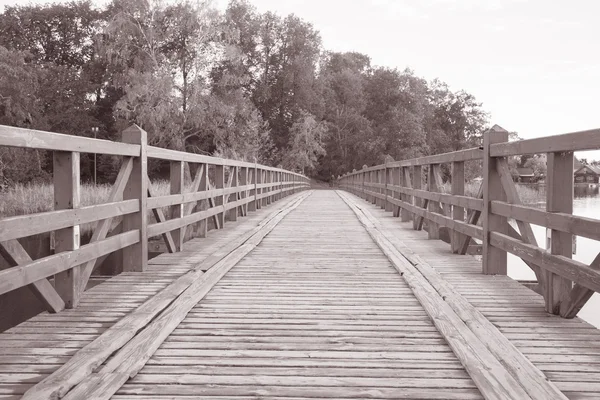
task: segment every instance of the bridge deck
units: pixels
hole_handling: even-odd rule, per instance
[[[270,398],[366,398],[479,399],[483,396],[445,339],[449,333],[438,330],[412,290],[342,199],[334,191],[316,191],[282,220],[260,244],[231,269],[187,315],[136,376],[123,385],[112,399]],[[444,242],[426,240],[426,236],[378,209],[354,198],[380,221],[382,228],[396,237],[391,243],[402,252],[414,252],[433,267],[479,310],[571,399],[600,398],[600,332],[580,319],[568,320],[546,315],[538,295],[506,277],[480,276],[480,263],[470,256],[452,255]],[[189,242],[182,253],[159,256],[145,273],[119,275],[86,292],[81,307],[54,315],[42,314],[0,335],[0,399],[19,398],[30,387],[64,364],[73,354],[194,265],[203,261],[223,244],[251,230],[274,209],[283,208],[297,197],[293,196],[220,231],[210,233],[209,238]]]

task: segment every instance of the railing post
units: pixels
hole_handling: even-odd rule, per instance
[[[265,170],[261,169],[259,169],[258,174],[259,174],[259,178],[258,182],[262,185],[262,184],[266,183],[266,174]],[[266,197],[262,197],[259,201],[258,206],[259,209],[267,205],[267,201]],[[262,188],[257,190],[260,195],[266,194],[264,193],[268,190],[265,188]]]
[[[401,182],[401,186],[406,189],[410,187],[409,182],[406,175],[408,171],[407,167],[400,167]],[[406,222],[410,221],[410,213],[407,208],[403,207],[401,210],[401,222]],[[403,203],[410,203],[410,196],[404,193],[401,198]]]
[[[427,183],[429,192],[438,192],[439,190],[436,183],[435,176],[435,164],[430,164],[428,167],[428,176]],[[439,225],[430,220],[427,221],[428,231],[428,239],[439,239]],[[437,203],[433,201],[429,201],[428,208],[430,212],[439,212],[438,208]]]
[[[573,152],[547,153],[547,202],[546,206],[547,212],[554,213],[559,212],[569,214],[573,214],[574,182],[573,174],[574,158]],[[544,271],[545,277],[544,295],[546,311],[553,314],[559,314],[561,305],[567,306],[570,293],[573,285],[572,281],[548,271]],[[556,230],[550,230],[549,246],[551,254],[572,258],[573,250],[573,234]]]
[[[232,174],[231,180],[231,184],[230,188],[236,188],[236,192],[233,193],[226,196],[228,203],[232,202],[232,196],[234,202],[237,201],[237,197],[238,193],[237,191],[238,183],[238,176],[239,170],[237,166],[229,167],[230,174]],[[227,216],[229,221],[237,221],[238,213],[238,207],[235,207],[227,211]]]
[[[180,161],[171,161],[170,166],[170,194],[182,194],[184,187],[184,162]],[[177,251],[181,251],[184,239],[183,234],[183,227],[170,232]],[[171,219],[183,218],[183,204],[179,204],[171,207]]]
[[[215,165],[215,188],[223,190],[225,183],[224,165]],[[224,200],[225,196],[222,194],[215,196],[215,207],[219,207],[224,205]],[[225,212],[221,212],[216,215],[220,228],[223,229],[225,221]]]
[[[388,212],[392,212],[393,210],[393,204],[389,201],[390,193],[388,187],[388,186],[393,184],[392,179],[392,169],[388,167],[386,162],[385,175],[385,193],[386,197],[385,204],[385,211]]]
[[[139,272],[144,271],[147,265],[148,257],[147,218],[147,194],[148,190],[147,161],[146,149],[147,147],[147,133],[136,125],[133,125],[122,132],[122,141],[126,143],[139,144],[141,148],[140,156],[134,158],[132,171],[124,191],[123,196],[123,200],[135,199],[139,200],[140,208],[139,212],[123,216],[123,231],[139,230],[140,235],[139,242],[123,249],[123,271],[135,271]]]
[[[393,185],[398,187],[401,186],[401,178],[400,174],[401,172],[401,167],[397,167],[393,169]],[[402,209],[403,208],[397,205],[394,205],[393,210],[393,216],[395,217],[399,217]],[[400,193],[394,189],[394,195],[393,197],[398,200],[402,199],[401,193]]]
[[[200,180],[199,191],[207,191],[208,189],[209,178],[208,175],[209,164],[204,164],[197,167],[201,169],[201,175]],[[208,224],[209,218],[205,218],[200,221],[200,226],[199,237],[204,238],[207,236],[208,228]],[[208,200],[203,200],[203,204],[208,204]]]
[[[53,155],[54,204],[55,210],[80,208],[80,154],[75,152],[65,152],[55,151]],[[55,284],[56,290],[65,303],[65,308],[74,308],[78,305],[81,294],[85,289],[82,274],[82,266],[77,266],[55,275]],[[54,237],[55,241],[54,249],[56,253],[78,249],[80,245],[80,231],[79,226],[75,226],[57,230]]]
[[[247,186],[248,184],[248,168],[246,167],[241,167],[240,182],[240,186]],[[247,216],[248,207],[248,203],[245,203],[245,204],[239,207],[238,213],[242,216]],[[239,193],[240,200],[241,199],[247,199],[248,195],[248,191],[249,190],[245,189]]]
[[[413,167],[413,188],[417,190],[422,190],[422,166],[418,165]],[[419,221],[420,217],[413,213],[413,227],[414,231],[419,229]],[[422,207],[422,199],[416,196],[414,198],[414,207]]]
[[[256,198],[257,192],[256,186],[257,184],[257,172],[256,163],[254,167],[249,169],[250,175],[250,183],[253,187],[254,188],[250,190],[250,192],[249,196],[254,198],[254,200],[249,203],[248,204],[248,210],[251,211],[256,211],[258,206]]]
[[[453,195],[457,195],[464,196],[465,184],[465,166],[464,162],[452,162],[451,181],[451,191]],[[453,253],[459,253],[461,243],[465,236],[458,232],[452,230],[451,243],[451,248]],[[465,208],[454,205],[452,207],[452,219],[464,222],[465,214]]]
[[[483,257],[482,268],[484,274],[493,275],[507,275],[507,253],[499,248],[493,247],[490,243],[490,232],[496,232],[504,234],[508,234],[508,223],[506,218],[491,213],[490,205],[492,200],[506,201],[506,195],[503,189],[499,173],[497,169],[496,159],[490,156],[490,144],[508,142],[508,132],[500,127],[495,127],[484,133],[483,168],[483,191],[484,205],[482,214],[483,220]]]

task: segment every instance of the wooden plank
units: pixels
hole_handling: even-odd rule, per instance
[[[399,247],[398,243],[392,248],[409,261],[420,274],[436,291],[476,336],[504,366],[513,378],[517,380],[531,398],[541,400],[550,399],[566,399],[563,393],[558,389],[556,385],[548,381],[547,377],[526,358],[485,316],[474,307],[449,283],[430,265],[406,246]],[[375,229],[382,234],[382,240],[386,240],[390,243],[395,237],[383,228],[373,216],[365,209],[359,209]]]
[[[56,313],[61,311],[65,308],[65,304],[63,300],[52,285],[47,279],[44,278],[33,282],[27,286],[42,303],[49,312]],[[12,267],[22,264],[28,263],[32,261],[31,257],[17,240],[10,240],[6,241],[0,242],[0,253],[7,263]]]
[[[516,204],[511,204],[498,201],[492,201],[491,205],[491,209],[493,213],[517,220],[549,228],[574,235],[581,236],[600,241],[600,221],[597,219],[582,217],[560,212],[550,213],[544,210],[538,208]]]
[[[140,147],[139,145],[114,142],[106,140],[87,138],[87,137],[54,133],[45,131],[36,130],[0,125],[0,146],[4,146],[68,152],[94,153],[125,156],[139,156],[140,152]]]
[[[193,302],[197,296],[203,297],[214,284],[242,257],[254,248],[262,239],[280,220],[286,211],[299,204],[310,194],[303,194],[287,203],[279,210],[272,213],[257,227],[238,239],[229,243],[222,252],[206,262],[213,262],[215,266],[205,274],[197,270],[193,270],[178,279],[135,311],[111,327],[99,337],[76,354],[58,370],[30,389],[25,393],[24,400],[65,396],[70,389],[93,376],[93,371],[115,352],[122,348],[143,328],[153,321],[153,330],[157,328],[165,334],[164,324],[173,324],[185,307],[195,305],[199,299]],[[163,342],[161,336],[150,335],[138,336],[141,343],[148,343],[151,347]],[[127,358],[133,368],[140,367],[134,362],[146,359],[138,354]],[[157,319],[153,318],[170,305],[169,312],[165,312]],[[133,344],[123,349],[133,349]],[[141,332],[150,332],[148,329]],[[130,354],[126,352],[120,355]]]
[[[506,275],[507,271],[507,253],[501,249],[491,245],[490,236],[492,232],[497,232],[501,234],[507,234],[508,230],[508,223],[506,218],[492,214],[490,207],[490,202],[494,200],[505,201],[506,195],[502,187],[502,183],[498,172],[496,160],[490,155],[490,146],[495,143],[508,142],[508,132],[496,125],[493,128],[484,133],[483,182],[483,192],[484,208],[482,213],[483,219],[483,253],[482,270],[484,274],[493,275]]]
[[[178,161],[171,161],[170,166],[170,194],[183,194],[185,185],[184,172],[184,162]],[[181,251],[183,245],[185,232],[183,228],[180,228],[171,232],[172,237],[175,245],[175,252]],[[184,216],[184,211],[183,204],[179,204],[171,207],[171,219],[177,219]]]
[[[79,153],[63,152],[54,151],[53,158],[54,206],[55,210],[80,208],[80,160]],[[57,292],[65,302],[65,308],[73,308],[77,307],[81,293],[85,290],[85,283],[83,273],[83,266],[78,265],[55,274],[54,284]],[[80,244],[80,227],[77,225],[55,230],[55,253],[66,252],[79,249]]]
[[[147,181],[147,158],[146,154],[147,146],[147,133],[136,125],[133,125],[122,132],[122,141],[128,143],[134,143],[140,145],[140,156],[133,159],[132,171],[124,190],[123,195],[123,200],[134,199],[138,199],[140,206],[140,212],[128,215],[123,218],[123,232],[137,230],[139,234],[139,240],[134,244],[123,249],[123,271],[143,271],[146,267],[148,259],[147,220],[147,196],[148,190]]]
[[[134,200],[128,201],[119,201],[83,207],[76,209],[67,209],[10,217],[0,220],[0,241],[7,241],[65,228],[94,222],[105,219],[112,218],[139,211],[139,206]]]
[[[452,152],[433,155],[416,158],[412,159],[393,162],[388,164],[391,167],[399,167],[422,166],[433,164],[437,164],[468,161],[475,160],[481,160],[483,156],[483,152],[481,148],[472,148]]]
[[[507,143],[495,144],[490,147],[490,155],[493,157],[504,157],[514,155],[561,152],[571,152],[575,151],[600,149],[600,129],[590,130],[551,136],[551,138],[544,137]]]
[[[354,212],[361,223],[376,243],[407,282],[414,294],[433,321],[435,326],[444,337],[479,389],[486,399],[499,398],[506,399],[510,398],[531,399],[532,397],[506,369],[475,334],[469,329],[447,302],[415,268],[411,263],[399,253],[390,241],[381,233],[372,220],[367,217],[368,212],[358,206],[347,195],[337,192]]]

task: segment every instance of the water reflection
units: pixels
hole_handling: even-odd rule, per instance
[[[598,185],[575,185],[575,199],[573,203],[573,214],[579,216],[597,219],[600,218],[600,189]],[[582,237],[577,237],[576,254],[572,257],[576,260],[589,264],[593,261],[600,251],[600,242]],[[508,273],[513,279],[524,280],[535,280],[535,275],[525,264],[519,257],[508,254]],[[600,327],[600,294],[594,294],[583,309],[580,311],[579,316],[597,327]],[[543,246],[546,242],[546,228],[540,226],[532,225],[533,232],[539,245]],[[541,187],[537,188],[545,193],[545,187]]]

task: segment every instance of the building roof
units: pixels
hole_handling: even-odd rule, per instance
[[[581,167],[575,170],[574,174],[580,173],[585,169],[587,169],[593,173],[593,174],[600,175],[600,167],[596,166],[588,165],[582,165]]]
[[[529,168],[517,168],[517,171],[520,177],[532,177],[534,176],[534,172],[533,169]]]

